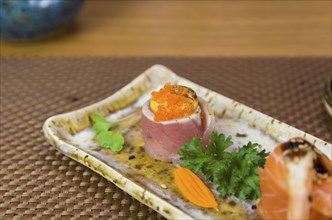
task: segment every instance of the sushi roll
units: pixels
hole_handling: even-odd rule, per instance
[[[142,126],[143,136],[145,143],[145,150],[148,155],[157,160],[172,162],[178,160],[178,152],[181,146],[189,141],[195,136],[201,138],[204,146],[206,146],[210,136],[210,134],[214,128],[215,120],[212,109],[208,105],[208,103],[201,98],[197,97],[196,93],[191,89],[187,87],[179,85],[171,85],[170,83],[166,83],[160,91],[152,92],[151,97],[143,106],[142,111]]]

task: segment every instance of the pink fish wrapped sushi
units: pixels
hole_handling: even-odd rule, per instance
[[[195,136],[201,138],[204,146],[206,146],[208,142],[211,133],[214,128],[215,120],[213,112],[206,101],[197,97],[196,93],[188,87],[166,83],[164,87],[160,91],[152,92],[151,99],[146,102],[142,109],[142,127],[146,153],[154,159],[169,162],[178,160],[178,152],[181,146],[189,141]]]

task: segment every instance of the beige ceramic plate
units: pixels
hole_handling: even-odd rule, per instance
[[[259,143],[261,147],[270,151],[280,142],[295,136],[300,136],[315,144],[325,155],[332,155],[332,145],[272,118],[230,99],[191,82],[177,75],[162,65],[155,65],[150,68],[140,75],[133,81],[110,97],[104,100],[82,109],[68,113],[51,117],[45,123],[43,129],[47,140],[60,151],[69,157],[83,164],[112,182],[141,202],[152,208],[167,218],[172,219],[245,219],[257,217],[252,206],[256,201],[242,202],[233,197],[221,198],[215,190],[213,185],[209,185],[218,199],[219,211],[197,207],[184,199],[174,185],[173,176],[173,164],[153,160],[144,151],[144,144],[141,133],[140,116],[140,107],[150,96],[151,91],[158,89],[166,82],[176,83],[188,86],[195,90],[197,94],[207,100],[214,109],[217,118],[216,129],[220,132],[233,136],[234,142],[234,147],[251,141]],[[91,115],[95,112],[99,112],[112,121],[119,120],[117,128],[123,132],[126,141],[124,150],[117,154],[105,149],[98,147],[94,141],[94,134],[91,130]],[[134,159],[128,158],[135,155]]]

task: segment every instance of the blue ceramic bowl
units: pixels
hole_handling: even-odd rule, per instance
[[[1,23],[0,32],[0,38],[8,40],[25,40],[37,37],[48,33],[62,26],[72,20],[83,4],[83,0],[0,0],[0,19]]]

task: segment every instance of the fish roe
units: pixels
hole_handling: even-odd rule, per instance
[[[196,110],[198,105],[198,101],[196,93],[188,87],[177,85],[171,85],[170,83],[166,83],[163,88],[156,92],[152,92],[151,95],[150,107],[154,114],[154,120],[157,122],[183,118],[188,117],[193,114]]]

